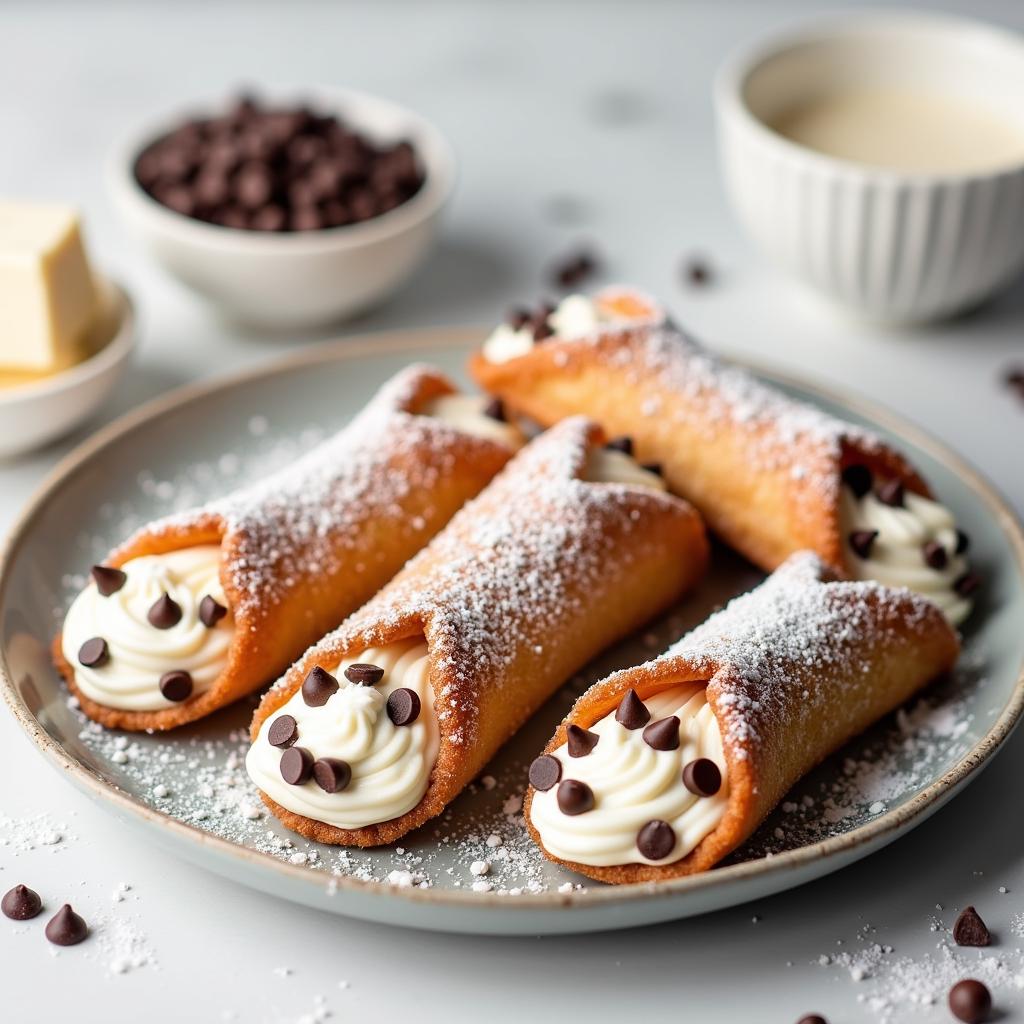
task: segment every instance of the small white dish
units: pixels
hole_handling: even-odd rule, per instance
[[[237,320],[268,329],[308,328],[342,320],[375,305],[395,291],[425,259],[435,235],[440,214],[455,185],[455,158],[446,140],[436,128],[412,111],[386,100],[355,91],[308,89],[290,94],[273,94],[275,102],[302,102],[339,117],[369,137],[384,143],[409,138],[425,168],[425,184],[410,200],[382,215],[356,224],[305,232],[276,233],[233,229],[196,220],[170,210],[145,192],[135,177],[134,166],[141,151],[182,122],[183,112],[148,123],[115,148],[107,166],[107,184],[114,202],[128,224],[168,271]]]
[[[0,458],[8,458],[34,450],[67,433],[99,410],[124,374],[136,345],[135,314],[127,293],[118,285],[108,280],[98,279],[104,298],[104,309],[93,339],[93,354],[73,367],[33,382],[0,389]]]
[[[1024,132],[1019,100],[1024,94],[1024,39],[1013,33],[967,19],[913,12],[836,15],[761,40],[732,56],[718,75],[715,92],[720,152],[726,187],[739,220],[767,255],[794,275],[842,305],[875,320],[911,323],[938,319],[972,307],[1012,279],[1024,264],[1024,160],[992,169],[955,173],[905,172],[837,158],[792,142],[769,126],[806,97],[855,88],[910,88],[984,108]]]

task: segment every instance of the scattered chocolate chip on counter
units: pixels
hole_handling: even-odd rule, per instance
[[[1024,367],[1013,367],[1004,372],[1003,379],[1005,385],[1015,390],[1020,398],[1024,401]]]
[[[685,283],[694,287],[703,287],[713,282],[713,275],[710,265],[705,259],[698,257],[689,257],[684,260],[682,267],[682,277]]]
[[[575,288],[596,274],[599,268],[599,261],[592,251],[585,249],[581,249],[555,264],[551,277],[553,285],[566,290]]]
[[[187,121],[150,145],[139,155],[134,168],[137,181],[157,202],[185,216],[228,228],[268,232],[299,232],[339,227],[376,218],[407,202],[422,189],[425,178],[416,151],[407,139],[380,145],[336,117],[304,106],[269,107],[244,96],[224,115]]]
[[[42,901],[38,894],[23,884],[17,884],[5,894],[0,902],[0,909],[6,917],[13,920],[22,921],[31,919],[38,915],[42,908]]]
[[[45,930],[46,938],[52,943],[63,946],[75,945],[83,941],[89,935],[89,929],[84,919],[73,910],[70,904],[66,903],[47,924]]]
[[[989,989],[980,981],[973,979],[965,979],[954,985],[949,992],[948,1002],[951,1011],[956,1018],[966,1024],[981,1024],[989,1018],[992,1008],[992,1001]]]
[[[954,924],[952,932],[953,938],[957,945],[971,947],[984,947],[989,945],[991,941],[991,935],[983,920],[973,906],[967,906],[959,914]]]
[[[818,1014],[809,1014],[800,1018],[797,1024],[827,1024],[826,1018]]]

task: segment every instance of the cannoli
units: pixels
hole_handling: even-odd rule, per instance
[[[610,436],[631,436],[639,461],[660,463],[671,490],[695,504],[711,530],[765,571],[771,571],[797,550],[813,550],[841,576],[909,585],[937,601],[956,625],[967,616],[978,580],[964,561],[967,538],[957,531],[951,514],[933,499],[923,479],[901,454],[870,432],[829,415],[756,380],[741,368],[721,363],[667,321],[663,310],[650,298],[626,288],[614,288],[589,298],[576,294],[534,313],[516,312],[493,332],[469,365],[476,382],[517,411],[546,427],[568,415],[583,414],[596,419]]]
[[[481,771],[493,754],[571,674],[602,650],[678,599],[703,573],[709,554],[700,517],[687,503],[668,494],[660,477],[622,452],[603,448],[599,427],[582,418],[570,418],[529,443],[484,492],[461,511],[446,529],[368,604],[308,652],[265,695],[253,718],[247,769],[269,808],[287,827],[321,842],[367,847],[392,842],[436,815]]]
[[[960,648],[956,633],[936,605],[905,588],[893,589],[873,581],[839,581],[814,553],[797,553],[755,590],[738,597],[656,660],[612,675],[589,689],[578,700],[546,749],[530,766],[525,812],[530,833],[548,858],[590,877],[614,884],[679,877],[709,869],[748,838],[794,783],[824,758],[953,666]]]
[[[459,395],[442,375],[426,367],[410,367],[388,382],[349,426],[282,472],[208,505],[162,519],[138,531],[92,571],[92,579],[72,604],[54,646],[55,661],[87,715],[105,726],[136,730],[165,730],[200,718],[276,678],[302,652],[372,596],[498,472],[524,440],[491,399]]]

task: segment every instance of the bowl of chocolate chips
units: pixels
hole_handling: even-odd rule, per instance
[[[144,244],[172,274],[235,319],[266,329],[307,328],[342,320],[381,302],[409,277],[429,252],[441,211],[454,185],[454,159],[445,138],[422,117],[389,101],[353,91],[318,91],[290,100],[261,101],[245,94],[216,109],[163,119],[135,133],[114,151],[107,178],[115,205]]]

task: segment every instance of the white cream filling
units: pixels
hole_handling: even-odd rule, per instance
[[[420,410],[420,414],[437,418],[465,433],[500,443],[517,450],[526,442],[517,425],[486,415],[485,410],[491,399],[485,396],[461,394],[450,394],[434,399]]]
[[[557,338],[566,340],[583,337],[603,326],[653,320],[659,315],[654,303],[645,296],[615,288],[604,290],[592,298],[581,294],[572,294],[564,298],[547,318],[547,323]],[[515,330],[510,324],[502,323],[496,327],[483,346],[483,355],[488,362],[500,364],[527,354],[535,344],[532,324]],[[630,313],[616,303],[619,299],[630,299]]]
[[[227,606],[219,576],[221,548],[216,545],[203,545],[164,554],[134,558],[121,567],[127,578],[122,589],[103,597],[92,580],[73,602],[66,616],[62,638],[62,653],[74,671],[76,685],[89,699],[113,708],[137,711],[163,710],[175,703],[164,697],[158,684],[162,675],[173,670],[186,670],[193,679],[193,696],[210,688],[226,666],[234,629],[231,611],[212,628],[202,624],[198,613],[203,598],[208,595],[223,606]],[[181,607],[181,620],[169,629],[157,629],[147,620],[148,611],[165,593]],[[79,649],[87,640],[99,637],[107,642],[109,657],[105,664],[90,669],[79,662]]]
[[[246,758],[247,772],[256,786],[289,811],[344,829],[356,829],[394,819],[415,808],[425,794],[440,746],[440,733],[429,676],[429,659],[425,641],[419,637],[364,651],[337,664],[320,666],[338,679],[339,688],[320,708],[306,705],[300,689],[264,722]],[[313,779],[296,786],[285,782],[279,767],[283,750],[270,744],[268,734],[273,722],[286,713],[296,720],[298,737],[294,745],[308,750],[314,759],[333,758],[345,761],[351,768],[351,782],[340,792],[328,793]],[[421,702],[419,716],[409,725],[397,726],[388,718],[387,697],[398,688],[412,689]],[[355,663],[373,664],[385,670],[382,681],[371,686],[352,683],[343,675],[346,668]]]
[[[584,473],[584,479],[590,482],[607,482],[649,487],[663,491],[668,489],[661,476],[642,467],[632,456],[618,450],[594,447],[589,453]]]
[[[680,719],[680,746],[675,750],[657,751],[643,739],[644,728],[628,730],[616,720],[614,710],[589,729],[600,737],[590,754],[571,758],[563,745],[552,753],[562,766],[561,780],[572,779],[588,784],[594,795],[595,807],[581,814],[567,815],[558,807],[558,784],[545,791],[535,790],[529,815],[547,851],[559,859],[596,866],[611,866],[635,863],[668,864],[683,858],[716,827],[725,812],[729,791],[719,726],[706,700],[704,683],[681,684],[644,701],[653,722],[675,715]],[[681,779],[685,765],[699,758],[711,759],[721,770],[722,784],[716,795],[701,797],[688,790]],[[643,855],[637,847],[637,835],[650,820],[667,821],[675,835],[675,847],[663,858],[654,862]]]
[[[848,565],[856,578],[875,580],[887,586],[903,586],[919,593],[937,605],[953,625],[960,625],[972,610],[972,601],[957,594],[954,584],[969,570],[967,560],[956,552],[958,538],[955,520],[949,509],[938,503],[906,490],[903,507],[890,506],[880,501],[872,490],[859,499],[849,487],[843,485],[841,499],[841,525]],[[858,531],[877,531],[877,536],[872,543],[867,558],[861,558],[850,545],[850,534]],[[934,569],[924,559],[923,548],[929,540],[941,544],[947,555],[946,567]]]

